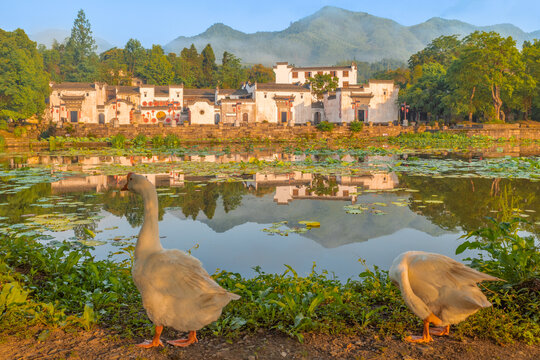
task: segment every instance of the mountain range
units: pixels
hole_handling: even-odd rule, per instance
[[[435,17],[419,24],[411,26],[404,26],[392,20],[374,16],[364,12],[355,12],[335,7],[327,6],[315,13],[294,22],[283,31],[244,33],[221,23],[216,23],[200,34],[190,37],[181,36],[164,45],[165,52],[179,53],[184,47],[188,47],[193,43],[200,52],[210,42],[219,61],[224,51],[230,52],[241,58],[243,63],[248,64],[261,63],[267,65],[271,65],[278,61],[286,61],[299,66],[322,65],[332,65],[339,62],[352,60],[372,62],[384,59],[406,60],[414,53],[424,48],[430,41],[439,36],[456,34],[464,36],[477,30],[498,32],[503,36],[512,36],[520,48],[524,40],[540,39],[540,30],[528,33],[511,24],[500,24],[488,26],[477,26],[456,20],[449,20]],[[52,43],[52,37],[44,32],[30,36],[33,40],[47,45]],[[98,51],[103,51],[113,46],[102,39],[97,39]],[[64,39],[69,33],[65,32]]]

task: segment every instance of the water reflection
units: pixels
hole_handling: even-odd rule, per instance
[[[386,268],[399,252],[412,249],[434,251],[452,256],[462,234],[486,224],[486,215],[499,219],[519,212],[530,221],[529,231],[538,233],[540,182],[523,180],[417,176],[384,171],[375,165],[389,158],[369,157],[362,160],[375,164],[371,169],[351,175],[341,176],[294,171],[277,174],[258,172],[227,181],[217,175],[207,176],[193,175],[172,171],[145,175],[158,188],[160,229],[164,245],[169,248],[189,249],[197,243],[201,246],[193,253],[202,260],[210,271],[221,268],[250,275],[252,266],[260,265],[265,271],[282,271],[286,262],[306,274],[314,261],[345,279],[360,272],[357,262],[359,257]],[[90,240],[84,228],[97,233],[96,240],[106,243],[96,248],[96,254],[103,257],[120,245],[133,241],[143,221],[142,199],[132,194],[117,191],[124,178],[111,175],[86,175],[80,174],[49,183],[41,183],[10,193],[0,193],[0,219],[4,231],[35,229],[57,239]],[[67,156],[30,156],[25,164],[50,165],[50,171],[71,170],[91,173],[94,168],[106,164],[119,164],[127,166],[144,163],[190,161],[210,162],[249,161],[251,155],[226,154],[206,156]],[[320,221],[321,227],[303,234],[291,234],[286,237],[270,236],[260,230],[284,219],[291,227],[304,220]],[[377,213],[347,214],[343,207],[353,204],[369,207],[377,206],[385,211]],[[303,155],[289,155],[269,152],[260,156],[267,161],[301,159]],[[56,220],[47,222],[38,216],[54,215]],[[9,166],[19,168],[21,161],[13,161]],[[337,157],[345,162],[355,158]],[[60,216],[68,220],[61,223]]]

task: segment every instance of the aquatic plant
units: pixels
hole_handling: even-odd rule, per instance
[[[143,134],[139,134],[133,139],[132,140],[132,144],[136,147],[142,147],[146,146],[148,140],[146,136]]]
[[[125,148],[126,140],[125,136],[121,134],[119,134],[114,136],[113,136],[110,141],[113,148],[121,149]]]

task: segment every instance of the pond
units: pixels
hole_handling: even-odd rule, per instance
[[[76,246],[92,246],[97,259],[112,255],[120,259],[126,257],[124,249],[134,244],[142,222],[142,200],[134,194],[118,191],[129,170],[143,174],[157,187],[160,204],[159,222],[161,240],[165,248],[176,248],[188,251],[201,260],[210,273],[222,269],[252,277],[257,266],[267,273],[284,272],[289,264],[301,275],[309,273],[315,263],[319,271],[325,270],[343,280],[355,277],[365,269],[358,259],[365,259],[368,264],[387,269],[396,255],[409,249],[436,252],[460,259],[471,254],[454,255],[456,247],[462,242],[461,236],[488,223],[487,216],[500,219],[518,215],[528,221],[527,231],[537,234],[540,228],[540,161],[538,157],[484,159],[480,156],[465,159],[449,154],[377,153],[343,153],[332,151],[285,153],[273,149],[249,153],[225,153],[221,151],[186,154],[115,154],[108,149],[94,154],[45,153],[7,154],[0,159],[0,231],[18,236],[36,237],[52,246],[65,240]],[[320,227],[306,226],[305,221],[320,223]]]

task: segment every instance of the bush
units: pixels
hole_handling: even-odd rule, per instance
[[[0,120],[0,130],[8,130],[8,124],[6,120]]]
[[[362,131],[364,124],[363,122],[358,121],[354,121],[350,123],[349,122],[349,127],[350,131],[354,132],[358,132]]]
[[[114,136],[111,138],[111,143],[113,148],[121,149],[125,148],[126,139],[124,135],[123,134],[119,134]]]
[[[172,134],[169,134],[165,137],[164,142],[165,147],[170,148],[177,148],[180,144],[180,140],[176,135]]]
[[[27,132],[26,128],[22,126],[19,126],[15,128],[13,133],[15,137],[19,138],[24,137],[26,136]]]
[[[334,126],[334,124],[327,121],[323,121],[317,125],[316,126],[317,129],[321,131],[329,132],[333,130]]]
[[[159,147],[163,146],[164,142],[163,138],[161,136],[157,135],[153,137],[152,136],[151,142],[153,147]]]
[[[1,134],[0,136],[0,149],[4,148],[5,146],[5,139]]]
[[[148,139],[147,138],[144,134],[138,134],[132,141],[133,145],[137,147],[145,147],[147,143]]]

